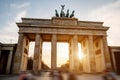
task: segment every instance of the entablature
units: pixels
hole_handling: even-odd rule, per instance
[[[47,34],[64,34],[75,35],[73,34],[80,35],[106,35],[106,31],[100,30],[96,31],[98,30],[89,30],[85,29],[87,30],[84,30],[80,29],[82,30],[78,29],[65,29],[59,28],[61,29],[55,28],[28,28],[30,29],[21,27],[19,30],[19,33],[32,33],[36,34],[34,33]]]
[[[61,27],[78,27],[76,28],[83,27],[93,27],[97,28],[100,27],[104,27],[103,24],[103,22],[99,22],[87,21],[78,21],[78,19],[76,18],[64,18],[56,17],[52,17],[52,19],[42,19],[28,18],[22,18],[22,22],[21,23],[17,23],[18,27],[24,26],[25,27],[29,26],[34,27],[32,26],[36,27],[39,26],[39,27],[43,26],[56,27],[54,26]]]

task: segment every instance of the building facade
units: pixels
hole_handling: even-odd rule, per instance
[[[13,72],[13,67],[14,63],[12,62],[14,62],[14,58],[16,50],[16,48],[17,44],[4,44],[0,43],[0,74],[8,74]]]
[[[120,74],[120,58],[119,60],[120,56],[120,46],[109,46],[110,54],[111,58],[111,62],[113,70],[118,74]]]

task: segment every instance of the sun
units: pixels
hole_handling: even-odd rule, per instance
[[[84,53],[80,52],[78,54],[79,59],[83,59],[83,54]]]

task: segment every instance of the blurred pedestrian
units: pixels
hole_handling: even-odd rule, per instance
[[[59,78],[59,71],[57,70],[52,70],[52,80],[58,80]]]
[[[68,80],[76,80],[76,75],[74,73],[70,72],[69,71]]]
[[[33,74],[29,73],[26,74],[27,80],[35,80],[35,76],[34,78]]]
[[[116,73],[115,72],[110,69],[112,68],[106,68],[103,73],[103,77],[102,75],[103,79],[104,80],[117,80],[116,77]]]
[[[23,72],[20,73],[19,78],[18,80],[27,80],[26,74],[27,73],[23,71]]]
[[[59,80],[63,80],[63,76],[61,75],[63,75],[62,71],[59,71],[59,77],[58,75]]]
[[[30,73],[25,72],[21,72],[21,73],[18,80],[35,80],[35,77]]]

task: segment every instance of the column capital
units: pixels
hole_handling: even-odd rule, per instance
[[[78,38],[78,35],[74,34],[76,35],[73,35],[74,38]]]
[[[24,33],[18,32],[19,36],[24,36]]]
[[[36,35],[42,35],[40,33],[36,33]]]

